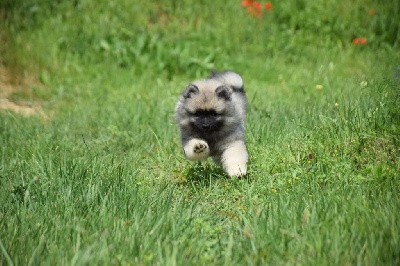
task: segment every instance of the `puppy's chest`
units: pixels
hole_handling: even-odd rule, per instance
[[[200,137],[200,138],[205,140],[208,144],[210,149],[210,153],[213,157],[213,155],[217,155],[221,153],[224,145],[229,138],[226,134],[226,133],[221,131],[217,131],[217,132],[208,133],[204,132],[201,132]]]

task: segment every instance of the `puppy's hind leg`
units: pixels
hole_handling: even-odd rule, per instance
[[[184,144],[184,152],[187,159],[197,161],[201,161],[206,160],[209,155],[210,150],[208,145],[207,142],[201,139],[193,138]]]
[[[227,174],[231,177],[235,176],[240,177],[246,175],[247,169],[248,154],[246,148],[244,141],[235,141],[228,146],[224,151],[221,156],[221,160],[223,167]]]

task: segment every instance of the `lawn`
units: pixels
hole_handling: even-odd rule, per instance
[[[250,1],[177,1],[1,0],[0,5],[0,265],[346,265],[400,265],[400,3],[396,0],[389,1],[299,0],[262,2],[260,6]],[[249,102],[246,125],[246,137],[250,158],[247,177],[240,179],[230,178],[210,160],[204,163],[193,163],[185,159],[173,118],[174,106],[183,88],[192,80],[205,77],[213,69],[236,71],[242,75]]]

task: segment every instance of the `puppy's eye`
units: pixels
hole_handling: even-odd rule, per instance
[[[219,114],[214,110],[196,110],[196,112],[192,115],[199,116],[216,116]]]
[[[209,112],[208,110],[208,115],[211,116],[215,117],[219,115],[215,110],[210,110]]]

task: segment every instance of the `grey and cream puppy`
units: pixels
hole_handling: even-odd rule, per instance
[[[234,72],[229,71],[221,73],[213,73],[206,79],[195,81],[188,85],[182,93],[175,109],[175,119],[180,131],[181,139],[186,159],[200,161],[205,160],[211,155],[216,163],[221,163],[226,173],[230,176],[241,176],[245,175],[247,170],[246,166],[248,159],[248,155],[245,143],[245,122],[247,101],[241,76]]]

